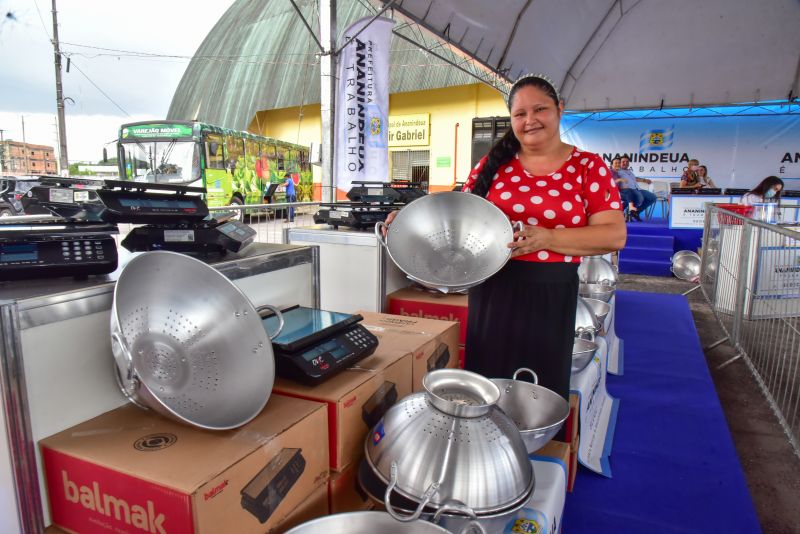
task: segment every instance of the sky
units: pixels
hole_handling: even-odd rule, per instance
[[[57,0],[59,35],[62,52],[70,57],[70,72],[66,72],[66,59],[62,59],[62,79],[65,102],[68,155],[70,162],[101,160],[103,147],[107,145],[109,157],[115,154],[114,143],[121,123],[165,117],[177,86],[192,56],[219,18],[233,4],[233,0],[140,0],[124,2],[117,0]],[[22,124],[24,116],[26,142],[57,147],[54,53],[52,43],[52,0],[0,0],[0,121],[3,138],[22,141]],[[141,57],[141,52],[182,57]]]

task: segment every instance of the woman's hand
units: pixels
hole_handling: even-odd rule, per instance
[[[524,226],[523,229],[514,233],[514,241],[507,246],[512,249],[512,257],[528,254],[542,250],[547,250],[551,248],[552,237],[553,231],[539,226]]]

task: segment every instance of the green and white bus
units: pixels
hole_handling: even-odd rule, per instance
[[[232,130],[194,121],[150,121],[125,124],[120,127],[118,142],[118,165],[121,179],[144,182],[187,184],[206,188],[206,201],[209,207],[263,203],[270,184],[283,184],[286,173],[290,174],[294,182],[298,201],[311,201],[314,193],[308,148],[294,144],[245,132]],[[277,203],[286,200],[282,185],[270,200]]]

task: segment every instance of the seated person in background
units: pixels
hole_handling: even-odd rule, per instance
[[[772,202],[779,202],[784,185],[783,181],[779,178],[775,176],[768,176],[755,187],[741,197],[740,204],[745,205],[752,205],[757,203]]]
[[[638,182],[652,184],[651,180],[637,177],[629,168],[630,161],[629,158],[622,156],[620,163],[620,168],[617,172],[618,176],[624,182],[619,182],[621,188],[630,189],[629,195],[631,200],[634,204],[636,212],[636,220],[641,220],[639,214],[645,211],[651,205],[656,202],[657,198],[653,193],[647,190],[639,189]]]
[[[625,185],[627,180],[620,178],[619,173],[621,158],[613,158],[611,162],[611,169],[612,177],[615,181],[619,189],[621,198],[623,202],[628,204],[628,220],[632,220],[641,221],[641,220],[632,198],[631,190]]]
[[[716,186],[712,180],[708,175],[707,167],[704,165],[698,165],[696,171],[697,177],[701,184],[701,188],[715,188]]]
[[[680,187],[683,188],[699,189],[704,187],[698,178],[697,171],[700,162],[696,159],[689,160],[688,167],[684,168],[684,171],[681,177]]]

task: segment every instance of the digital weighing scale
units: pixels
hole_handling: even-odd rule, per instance
[[[138,223],[143,225],[135,228],[123,239],[122,246],[131,251],[168,250],[182,253],[204,255],[221,255],[227,251],[238,252],[254,240],[257,231],[234,219],[234,212],[218,214],[211,218],[207,205],[199,195],[190,193],[203,193],[206,189],[172,184],[157,184],[140,182],[106,181],[106,188],[96,191],[105,208],[101,216],[103,220],[121,223]]]
[[[281,333],[272,342],[275,354],[276,372],[279,376],[309,385],[313,385],[321,382],[373,353],[378,345],[378,339],[362,325],[358,324],[364,318],[358,314],[354,315],[311,308],[295,306],[281,312],[285,323]],[[278,318],[272,313],[261,319],[268,333],[276,331],[278,326]]]
[[[64,220],[53,217],[41,217],[40,220],[14,217],[11,222],[0,221],[0,280],[14,280],[68,276],[77,277],[110,273],[117,269],[118,260],[116,243],[112,235],[118,233],[116,225],[101,222],[97,223]]]

